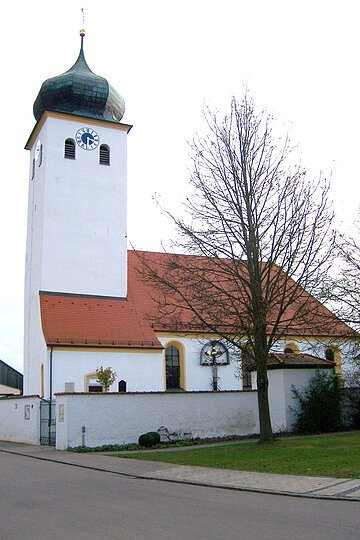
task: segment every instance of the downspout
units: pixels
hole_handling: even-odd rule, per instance
[[[49,380],[49,400],[51,403],[52,399],[52,391],[53,373],[53,348],[51,345],[50,349],[50,353]]]
[[[52,399],[53,367],[53,347],[51,347],[50,350],[50,356],[49,377],[49,407],[48,428],[48,438],[49,444],[50,446],[51,434],[52,411]]]

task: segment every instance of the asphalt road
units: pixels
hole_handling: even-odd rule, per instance
[[[114,474],[28,458],[23,456],[0,453],[0,540],[17,540],[130,539],[193,539],[248,539],[284,539],[288,540],[307,539],[347,539],[360,539],[360,504],[354,501],[314,500],[272,495],[240,492],[147,480],[132,479]]]

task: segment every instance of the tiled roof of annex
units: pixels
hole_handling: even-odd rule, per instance
[[[281,353],[271,352],[269,355],[268,364],[267,362],[268,369],[299,368],[328,368],[330,369],[335,367],[335,362],[308,354],[300,353]]]
[[[136,252],[128,250],[128,298],[109,298],[41,291],[40,296],[40,307],[43,332],[47,345],[102,347],[163,349],[156,332],[209,333],[209,329],[199,321],[194,323],[194,316],[185,308],[179,310],[179,315],[174,319],[173,307],[169,312],[159,310],[157,299],[159,294],[158,287],[147,280],[139,270],[145,260],[154,267],[163,270],[174,261],[174,257],[191,265],[204,265],[204,257],[185,255],[170,255],[158,252]],[[333,336],[349,336],[352,331],[348,326],[332,316],[335,323],[327,335]],[[301,335],[305,333],[303,327],[292,327],[292,334]],[[330,312],[314,299],[319,310],[329,317]]]

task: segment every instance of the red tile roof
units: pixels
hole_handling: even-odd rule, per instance
[[[40,293],[40,302],[42,326],[45,340],[48,345],[66,345],[71,346],[138,348],[162,349],[162,346],[150,325],[139,316],[133,301],[129,299],[111,299],[70,295]]]
[[[174,257],[163,253],[128,251],[128,297],[124,299],[112,299],[79,295],[71,295],[42,292],[40,296],[41,317],[44,336],[48,345],[94,346],[117,347],[162,348],[155,331],[202,332],[210,330],[186,308],[184,300],[174,294],[168,310],[166,306],[166,298],[162,298],[164,307],[159,306],[159,300],[163,294],[161,290],[147,281],[138,271],[141,266],[141,260],[148,261],[161,271],[166,271],[177,261],[202,268],[204,264],[204,271],[209,272],[209,260],[201,257],[183,255]],[[313,306],[320,316],[330,318],[334,325],[327,325],[327,336],[349,336],[352,331],[349,327],[337,319],[320,303],[313,299]],[[310,334],[304,323],[297,322],[288,328],[288,335]],[[214,279],[222,279],[214,266],[211,270],[214,274]]]
[[[296,353],[270,353],[267,365],[268,369],[299,368],[326,368],[330,369],[335,367],[335,362],[308,354]]]
[[[169,292],[170,298],[161,289],[144,278],[140,269],[144,263],[154,268],[159,275],[165,275],[173,270],[176,275],[178,265],[180,279],[182,279],[183,268],[190,270],[184,280],[184,285],[179,284],[179,289],[183,286],[184,296],[194,295],[195,302],[200,305],[206,319],[211,321],[211,311],[212,307],[209,303],[209,298],[220,300],[216,304],[214,311],[218,316],[221,308],[221,288],[225,289],[225,296],[240,297],[239,304],[229,313],[229,303],[225,297],[222,320],[224,328],[233,328],[242,331],[239,324],[242,302],[248,302],[247,295],[238,283],[234,284],[233,269],[226,276],[225,263],[234,264],[231,260],[222,259],[220,265],[216,259],[187,255],[176,255],[156,252],[128,251],[129,269],[129,286],[142,313],[150,319],[155,330],[164,331],[202,332],[210,330],[187,307],[185,301],[174,291]],[[279,325],[279,330],[286,335],[295,335],[337,337],[351,337],[358,336],[354,330],[340,320],[323,305],[302,289],[299,297],[285,310]],[[205,274],[204,281],[206,288],[213,287],[214,291],[213,295],[209,294],[209,289],[205,291],[206,299],[195,296],[199,292],[193,286],[194,279],[200,280]],[[246,261],[238,261],[238,273],[245,275],[246,271]],[[288,278],[288,282],[292,288],[296,286],[295,282]],[[306,314],[301,313],[302,306],[306,306]],[[200,296],[203,289],[199,286]],[[274,272],[278,272],[278,268],[274,268]],[[196,272],[192,272],[192,268],[196,268]],[[273,310],[276,315],[276,305]],[[316,333],[314,329],[316,323]]]

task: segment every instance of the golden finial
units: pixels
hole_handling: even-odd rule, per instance
[[[82,18],[82,27],[80,31],[80,36],[83,38],[85,35],[85,28],[84,30],[85,24],[85,15],[84,8],[81,8]]]

